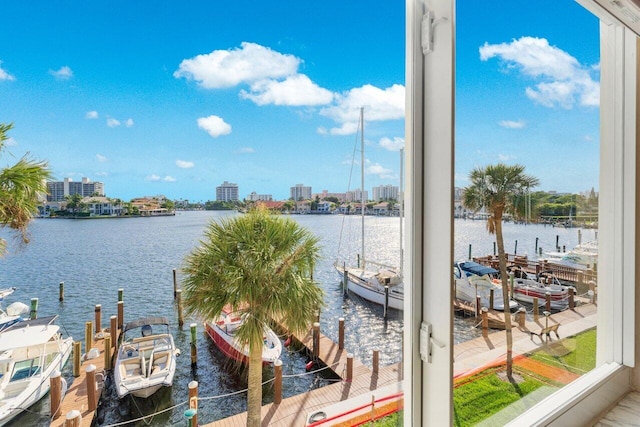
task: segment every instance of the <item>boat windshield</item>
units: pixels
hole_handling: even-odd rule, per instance
[[[39,363],[39,358],[34,358],[17,362],[14,366],[13,372],[11,376],[10,382],[16,381],[23,380],[35,375],[39,372],[40,368]]]

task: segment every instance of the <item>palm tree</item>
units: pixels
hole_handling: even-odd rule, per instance
[[[51,173],[46,162],[33,160],[27,153],[12,166],[8,166],[0,170],[0,228],[9,227],[18,233],[23,243],[28,243],[28,226],[38,208],[39,196],[47,193],[46,180],[51,178]],[[9,139],[7,132],[12,129],[14,123],[6,124],[0,123],[0,152],[5,146],[5,142]],[[0,238],[0,257],[6,252],[6,241]]]
[[[525,166],[519,165],[510,166],[501,163],[494,165],[490,165],[473,169],[470,174],[471,185],[463,189],[463,203],[467,208],[477,211],[484,207],[488,212],[487,228],[490,234],[495,234],[498,248],[499,266],[502,285],[504,308],[508,311],[509,303],[508,281],[506,267],[506,259],[502,228],[502,222],[503,214],[514,212],[514,200],[539,183],[538,179],[524,173]],[[505,311],[504,317],[507,342],[507,377],[512,380],[512,350],[513,344],[511,326],[511,316]]]
[[[184,269],[185,277],[183,282],[185,307],[190,314],[196,314],[206,319],[216,318],[227,304],[246,319],[236,333],[237,340],[249,343],[248,402],[247,426],[260,426],[262,397],[262,355],[264,326],[276,318],[291,333],[304,333],[312,323],[314,315],[323,303],[323,290],[313,281],[312,274],[319,255],[318,239],[295,222],[270,213],[264,208],[253,208],[247,214],[210,223],[205,232],[205,240],[187,256]]]

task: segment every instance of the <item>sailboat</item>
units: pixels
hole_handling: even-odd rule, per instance
[[[403,311],[404,303],[404,290],[401,269],[377,264],[365,257],[365,218],[366,204],[364,186],[364,166],[365,162],[364,151],[364,109],[361,107],[360,114],[361,171],[361,204],[360,208],[361,222],[361,252],[356,266],[347,266],[345,262],[341,264],[338,260],[334,265],[343,282],[345,289],[365,300],[381,305],[385,308],[391,308]],[[402,239],[402,200],[400,200],[400,235]],[[402,266],[402,242],[400,245],[401,261]]]

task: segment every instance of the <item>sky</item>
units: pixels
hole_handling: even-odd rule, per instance
[[[48,162],[55,179],[103,181],[107,196],[127,200],[135,197],[159,195],[193,201],[215,200],[215,187],[226,181],[238,184],[241,199],[253,192],[272,195],[275,200],[288,199],[290,187],[302,183],[313,191],[346,192],[360,187],[357,125],[360,108],[365,108],[365,190],[380,185],[399,185],[400,151],[405,141],[405,9],[403,1],[328,0],[321,2],[285,0],[266,2],[240,0],[231,2],[195,1],[51,1],[45,2],[5,2],[0,35],[0,123],[14,123],[0,161],[1,168],[25,154]],[[472,168],[498,162],[519,163],[540,180],[540,191],[581,192],[598,187],[599,117],[599,44],[597,19],[572,0],[505,1],[461,0],[456,5],[456,186],[463,187]]]

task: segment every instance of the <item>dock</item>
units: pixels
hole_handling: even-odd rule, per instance
[[[99,401],[104,382],[105,368],[104,364],[105,358],[105,351],[111,351],[111,358],[114,356],[113,348],[105,350],[103,339],[99,339],[94,342],[92,348],[96,349],[100,352],[97,357],[90,359],[86,359],[82,358],[80,367],[79,376],[74,378],[62,400],[60,407],[60,416],[53,420],[50,425],[52,427],[59,427],[64,426],[67,416],[70,412],[75,410],[80,412],[81,420],[73,425],[79,427],[90,427],[93,422],[95,414],[95,410],[89,410],[88,405],[87,380],[86,368],[90,365],[96,366],[96,401]]]
[[[400,363],[384,367],[380,367],[377,373],[354,358],[349,362],[347,356],[349,352],[345,349],[340,349],[339,345],[324,335],[320,333],[319,358],[343,380],[330,385],[294,396],[282,399],[280,404],[273,403],[262,406],[262,425],[273,427],[299,427],[307,424],[310,414],[321,411],[337,404],[359,398],[368,393],[375,395],[377,389],[381,396],[389,393],[402,391],[402,368]],[[246,423],[246,412],[204,425],[208,427],[244,427]],[[299,340],[307,347],[311,349],[313,338],[311,330],[307,335]],[[353,363],[353,377],[351,381],[346,381],[347,363]],[[369,398],[367,413],[371,413],[371,398]],[[348,404],[345,413],[355,405]],[[358,413],[351,413],[350,417],[356,417]],[[402,396],[396,396],[395,400],[401,400]],[[340,421],[345,422],[347,418]]]

